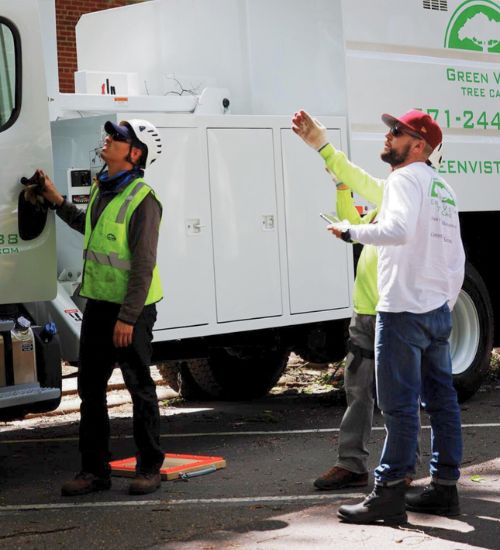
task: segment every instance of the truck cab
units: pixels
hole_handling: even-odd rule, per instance
[[[33,233],[28,240],[22,238],[23,227],[20,231],[19,197],[23,189],[20,182],[23,177],[31,177],[38,167],[52,172],[52,152],[47,94],[38,5],[34,2],[20,4],[1,0],[0,5],[0,152],[2,167],[0,194],[0,260],[1,272],[0,297],[0,417],[21,416],[29,412],[51,410],[59,404],[61,390],[61,360],[57,335],[48,318],[40,325],[30,318],[23,304],[51,300],[56,296],[57,288],[55,227],[53,213],[40,212],[41,220],[36,237]],[[27,225],[33,221],[28,214]]]

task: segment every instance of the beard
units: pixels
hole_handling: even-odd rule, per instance
[[[392,167],[401,165],[407,160],[411,145],[412,144],[407,144],[405,148],[399,152],[399,153],[392,148],[386,152],[382,152],[380,155],[381,160],[391,165]]]

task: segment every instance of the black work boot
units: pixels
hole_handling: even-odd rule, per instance
[[[386,524],[400,524],[407,523],[407,515],[405,509],[405,493],[407,489],[407,485],[405,481],[390,486],[376,485],[371,494],[367,496],[363,502],[355,505],[344,505],[340,507],[337,515],[343,521],[349,523],[365,524],[378,522],[382,522]]]
[[[64,496],[78,496],[102,490],[107,490],[111,488],[111,480],[109,476],[104,477],[100,477],[88,472],[82,471],[75,476],[75,478],[64,483],[61,489],[61,494]]]
[[[460,514],[460,508],[458,494],[456,485],[443,485],[432,481],[421,493],[411,493],[406,496],[406,509],[415,512],[424,513],[447,516],[456,516]]]

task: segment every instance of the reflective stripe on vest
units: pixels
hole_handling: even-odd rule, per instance
[[[115,221],[118,223],[124,223],[126,214],[130,203],[140,190],[146,185],[145,182],[141,181],[135,187],[129,194],[126,198],[117,216]]]
[[[128,287],[129,274],[131,267],[131,254],[128,243],[128,225],[135,210],[148,194],[152,193],[156,200],[153,190],[146,184],[142,178],[136,178],[114,197],[110,201],[103,210],[92,229],[91,224],[91,214],[98,192],[97,186],[93,186],[86,216],[83,258],[84,256],[84,266],[82,282],[80,293],[84,297],[116,303],[123,303]],[[146,298],[145,305],[153,303],[162,298],[161,284],[157,265],[153,271],[151,284]]]
[[[104,265],[108,265],[118,269],[126,270],[130,270],[131,266],[131,262],[127,260],[121,260],[116,253],[112,253],[108,255],[90,250],[83,250],[83,255],[84,261],[88,259],[100,264]]]

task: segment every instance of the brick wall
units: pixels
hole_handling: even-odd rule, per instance
[[[59,87],[61,92],[74,92],[74,73],[77,69],[75,27],[81,15],[87,13],[135,3],[146,0],[55,0],[56,13],[58,57],[59,73]]]

